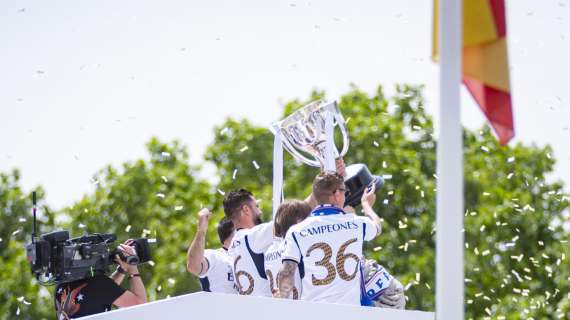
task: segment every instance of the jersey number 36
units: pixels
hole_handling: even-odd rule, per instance
[[[358,270],[359,257],[355,254],[351,253],[344,253],[349,245],[357,241],[357,239],[353,238],[343,243],[340,247],[336,255],[336,269],[331,260],[333,254],[331,246],[324,242],[315,243],[309,247],[306,253],[306,257],[310,257],[312,252],[318,249],[323,251],[324,255],[320,261],[315,262],[315,266],[321,266],[327,269],[327,275],[321,279],[316,278],[314,274],[312,276],[312,284],[316,286],[327,285],[331,283],[335,278],[337,273],[342,280],[349,281],[354,279]],[[344,266],[347,259],[351,259],[355,260],[355,271],[351,274],[347,273]]]

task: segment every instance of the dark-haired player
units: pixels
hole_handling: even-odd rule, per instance
[[[231,221],[225,218],[220,221],[217,227],[218,235],[223,247],[216,249],[205,249],[205,241],[209,219],[211,212],[206,207],[198,213],[199,218],[198,229],[194,238],[188,250],[187,259],[187,270],[191,273],[199,277],[203,291],[225,293],[236,293],[233,276],[231,269],[231,261],[227,251],[232,239],[234,231],[233,225]]]
[[[266,296],[271,296],[270,287],[264,267],[264,252],[271,245],[273,237],[273,221],[266,223],[261,223],[261,211],[256,200],[251,192],[245,189],[240,189],[229,192],[226,196],[223,203],[226,218],[232,221],[235,229],[235,233],[228,252],[232,262],[232,268],[234,276],[234,280],[239,294],[243,295]]]

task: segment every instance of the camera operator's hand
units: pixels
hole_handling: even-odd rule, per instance
[[[205,233],[207,232],[208,224],[209,219],[212,213],[208,208],[204,208],[199,211],[198,215],[199,219],[198,224],[198,230]]]
[[[134,246],[134,240],[130,239],[119,245],[118,248],[123,254],[123,255],[128,256],[136,255],[136,250]],[[137,274],[138,270],[137,265],[131,265],[121,259],[120,259],[119,255],[115,255],[115,261],[119,264],[121,268],[130,274]]]

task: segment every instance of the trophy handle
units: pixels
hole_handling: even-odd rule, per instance
[[[283,145],[290,153],[293,157],[303,162],[308,165],[316,167],[320,167],[321,165],[319,161],[315,160],[309,159],[298,151],[289,141],[282,132],[280,128],[275,128],[275,134],[280,134],[282,138],[281,140],[282,140]]]
[[[343,146],[341,151],[340,153],[340,157],[344,157],[347,153],[349,146],[349,137],[346,123],[341,113],[339,112],[335,114],[335,118],[338,125],[341,131],[342,135]],[[336,106],[336,101],[335,104]]]

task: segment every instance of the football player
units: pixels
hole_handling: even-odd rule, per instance
[[[233,274],[231,268],[231,261],[227,251],[233,237],[234,230],[232,222],[224,217],[217,226],[218,235],[223,247],[216,249],[205,249],[205,241],[209,220],[211,213],[209,209],[205,208],[198,212],[199,219],[197,232],[188,250],[187,257],[187,270],[200,278],[200,282],[203,290],[210,292],[229,293],[233,294],[237,293],[234,283]]]
[[[357,305],[361,305],[361,287],[362,275],[360,269],[360,260],[363,255],[363,245],[365,241],[370,241],[381,232],[380,219],[372,209],[375,199],[375,187],[367,188],[362,197],[363,208],[367,218],[350,213],[345,213],[342,208],[345,202],[345,187],[343,177],[335,172],[323,172],[316,177],[313,184],[313,196],[318,205],[304,221],[291,227],[285,237],[284,251],[282,255],[282,266],[279,276],[279,296],[283,298],[292,298],[296,270],[302,265],[304,276],[302,280],[301,300],[339,303]]]
[[[226,218],[232,221],[235,229],[235,233],[230,245],[228,252],[230,256],[234,280],[239,295],[271,296],[271,292],[264,265],[264,253],[271,244],[273,239],[273,221],[266,223],[262,223],[261,218],[261,211],[256,200],[248,190],[240,189],[228,193],[223,202]]]
[[[281,259],[284,248],[283,245],[283,238],[290,227],[304,220],[311,213],[311,207],[306,201],[294,200],[289,200],[282,203],[277,210],[274,223],[274,235],[273,242],[265,252],[265,268],[271,291],[274,296],[278,296],[278,284],[276,283],[282,264]],[[301,280],[300,273],[295,278],[295,285],[292,291],[293,299],[299,299],[301,291]]]

